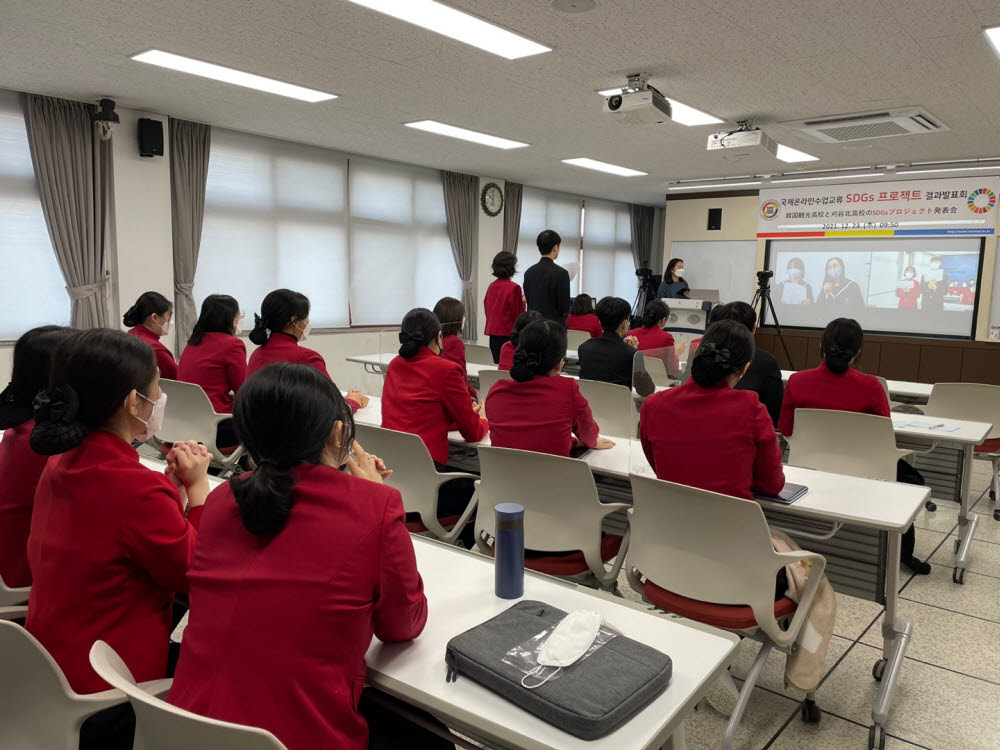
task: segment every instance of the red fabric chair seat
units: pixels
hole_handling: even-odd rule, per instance
[[[588,572],[590,570],[582,551],[573,551],[564,553],[540,552],[525,550],[525,567],[534,571],[556,576],[573,576]],[[602,536],[601,545],[601,557],[604,562],[608,562],[618,554],[623,540],[623,536],[607,534]]]
[[[420,533],[425,532],[429,529],[419,520],[413,521],[405,521],[406,529],[411,533]],[[454,516],[439,517],[439,521],[444,528],[449,529],[459,522],[461,515],[452,515]]]
[[[974,451],[977,453],[982,453],[987,454],[1000,452],[1000,438],[986,439],[981,445],[975,447]]]
[[[646,598],[662,609],[698,622],[729,630],[740,630],[754,628],[757,624],[752,608],[744,605],[724,605],[710,603],[681,596],[661,588],[647,580],[643,592]],[[797,603],[788,597],[783,597],[775,602],[774,610],[776,619],[781,619],[790,616],[797,609]]]

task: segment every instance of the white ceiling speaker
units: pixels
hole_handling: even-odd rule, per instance
[[[551,7],[555,10],[567,13],[581,13],[590,11],[596,8],[597,4],[596,0],[551,0]]]

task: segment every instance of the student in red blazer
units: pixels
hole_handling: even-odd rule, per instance
[[[707,330],[692,366],[692,378],[684,384],[648,397],[640,412],[640,438],[645,454],[658,478],[750,500],[754,491],[777,495],[785,484],[777,436],[768,413],[755,392],[734,389],[735,384],[748,368],[754,353],[753,337],[744,325],[733,321],[721,321],[711,325]]]
[[[255,325],[248,338],[258,347],[250,356],[247,368],[247,378],[269,364],[280,362],[305,365],[315,369],[332,380],[322,356],[318,352],[300,345],[308,338],[311,327],[309,319],[310,301],[305,295],[286,289],[278,289],[268,294],[262,303],[260,316],[255,314]],[[346,397],[354,412],[368,405],[368,398],[356,389],[350,389]]]
[[[246,379],[247,359],[245,343],[236,336],[243,316],[236,299],[227,295],[210,295],[203,302],[200,315],[186,346],[182,353],[178,367],[178,380],[200,385],[211,401],[215,412],[222,414],[232,414],[234,396]]]
[[[48,387],[53,353],[59,343],[75,333],[72,329],[55,326],[43,326],[29,331],[20,337],[14,347],[11,382],[0,395],[0,430],[4,430],[0,448],[0,578],[8,587],[17,588],[30,586],[32,581],[26,552],[36,487],[49,457],[33,452],[28,441],[34,425],[32,402],[37,394]]]
[[[672,334],[664,330],[669,318],[669,308],[662,300],[656,299],[647,303],[643,315],[643,325],[628,332],[626,337],[633,337],[638,342],[637,349],[641,351],[657,350],[660,357],[663,361],[666,372],[672,379],[678,376],[679,366],[675,349],[675,343]]]
[[[497,381],[486,398],[487,411],[492,415],[490,422],[490,437],[492,446],[569,456],[574,445],[574,435],[578,444],[590,449],[605,449],[615,446],[612,441],[599,437],[599,428],[585,399],[580,392],[577,380],[561,376],[567,345],[566,329],[556,321],[540,320],[523,329],[519,337],[519,345],[511,372],[512,378]]]
[[[467,367],[464,343],[459,335],[465,324],[465,309],[463,303],[459,300],[448,296],[438,301],[434,308],[433,312],[440,322],[443,338],[441,356],[459,365],[466,376],[466,386],[470,397],[474,400],[478,400],[478,394],[469,381],[467,373]]]
[[[154,434],[161,424],[166,398],[160,390],[154,356],[147,346],[117,330],[91,329],[67,338],[55,351],[51,387],[37,398],[31,446],[38,453],[52,456],[38,483],[27,554],[33,577],[26,627],[50,653],[75,691],[88,694],[108,688],[89,665],[89,651],[96,639],[104,640],[121,655],[138,681],[166,678],[173,593],[187,591],[187,577],[203,505],[209,489],[206,473],[210,458],[203,445],[178,443],[170,452],[165,474],[142,466],[132,443]],[[123,746],[104,735],[110,716],[120,716],[126,709],[116,708],[85,726],[80,747],[115,748]],[[179,488],[185,490],[188,518]]]
[[[525,298],[521,287],[510,279],[516,274],[516,255],[502,250],[494,258],[492,265],[492,272],[496,279],[488,288],[484,297],[484,306],[486,318],[485,333],[489,339],[494,362],[499,364],[501,348],[510,338],[516,319],[526,308]]]
[[[854,367],[863,347],[863,330],[854,319],[839,318],[829,323],[824,333],[821,348],[824,359],[818,367],[794,373],[790,378],[785,389],[778,426],[784,436],[793,436],[795,409],[804,408],[847,411],[890,417],[890,408],[886,391],[875,376],[862,373]],[[929,574],[931,565],[914,557],[915,533],[912,526],[901,537],[901,561],[917,574]],[[901,459],[897,464],[897,481],[923,485],[923,476]]]
[[[123,316],[123,324],[129,328],[128,333],[146,342],[154,351],[160,377],[173,380],[177,378],[177,365],[172,352],[159,340],[164,336],[169,337],[173,331],[172,316],[172,304],[166,297],[156,292],[150,291],[142,294],[135,303]]]
[[[898,306],[901,309],[917,309],[920,295],[920,282],[916,280],[916,270],[913,266],[909,266],[904,271],[904,277],[901,283],[903,285],[896,288],[896,295],[899,299]]]
[[[369,747],[369,727],[366,723],[365,656],[373,635],[385,642],[408,641],[420,635],[427,618],[427,603],[406,528],[400,492],[381,483],[392,472],[355,442],[352,412],[332,382],[302,365],[275,364],[252,376],[236,397],[234,417],[256,469],[214,490],[199,531],[200,540],[189,576],[191,611],[168,702],[207,717],[268,729],[290,750],[363,750]],[[411,747],[441,747],[444,741],[398,718],[390,728],[381,717],[370,724],[373,744],[388,730],[408,736]]]
[[[603,336],[603,328],[598,317],[594,312],[595,304],[594,300],[590,295],[580,294],[575,297],[570,312],[566,320],[566,329],[588,332],[592,338]]]
[[[501,349],[500,360],[498,369],[501,371],[510,371],[513,364],[513,360],[520,334],[527,326],[536,321],[545,319],[541,313],[533,310],[522,312],[516,319],[511,335],[510,340],[504,343]]]

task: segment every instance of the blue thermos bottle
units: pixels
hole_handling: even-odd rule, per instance
[[[524,518],[525,510],[523,506],[515,503],[503,503],[495,506],[495,593],[497,597],[505,599],[517,599],[524,595]]]

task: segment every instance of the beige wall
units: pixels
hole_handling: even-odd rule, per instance
[[[671,247],[673,242],[690,241],[739,241],[754,240],[757,230],[758,196],[746,196],[671,200],[667,201],[663,249],[663,265],[657,271],[662,274],[668,261],[673,257]],[[723,208],[722,229],[710,231],[706,228],[709,208]],[[758,269],[762,269],[764,260],[764,241],[759,241],[758,246]]]

